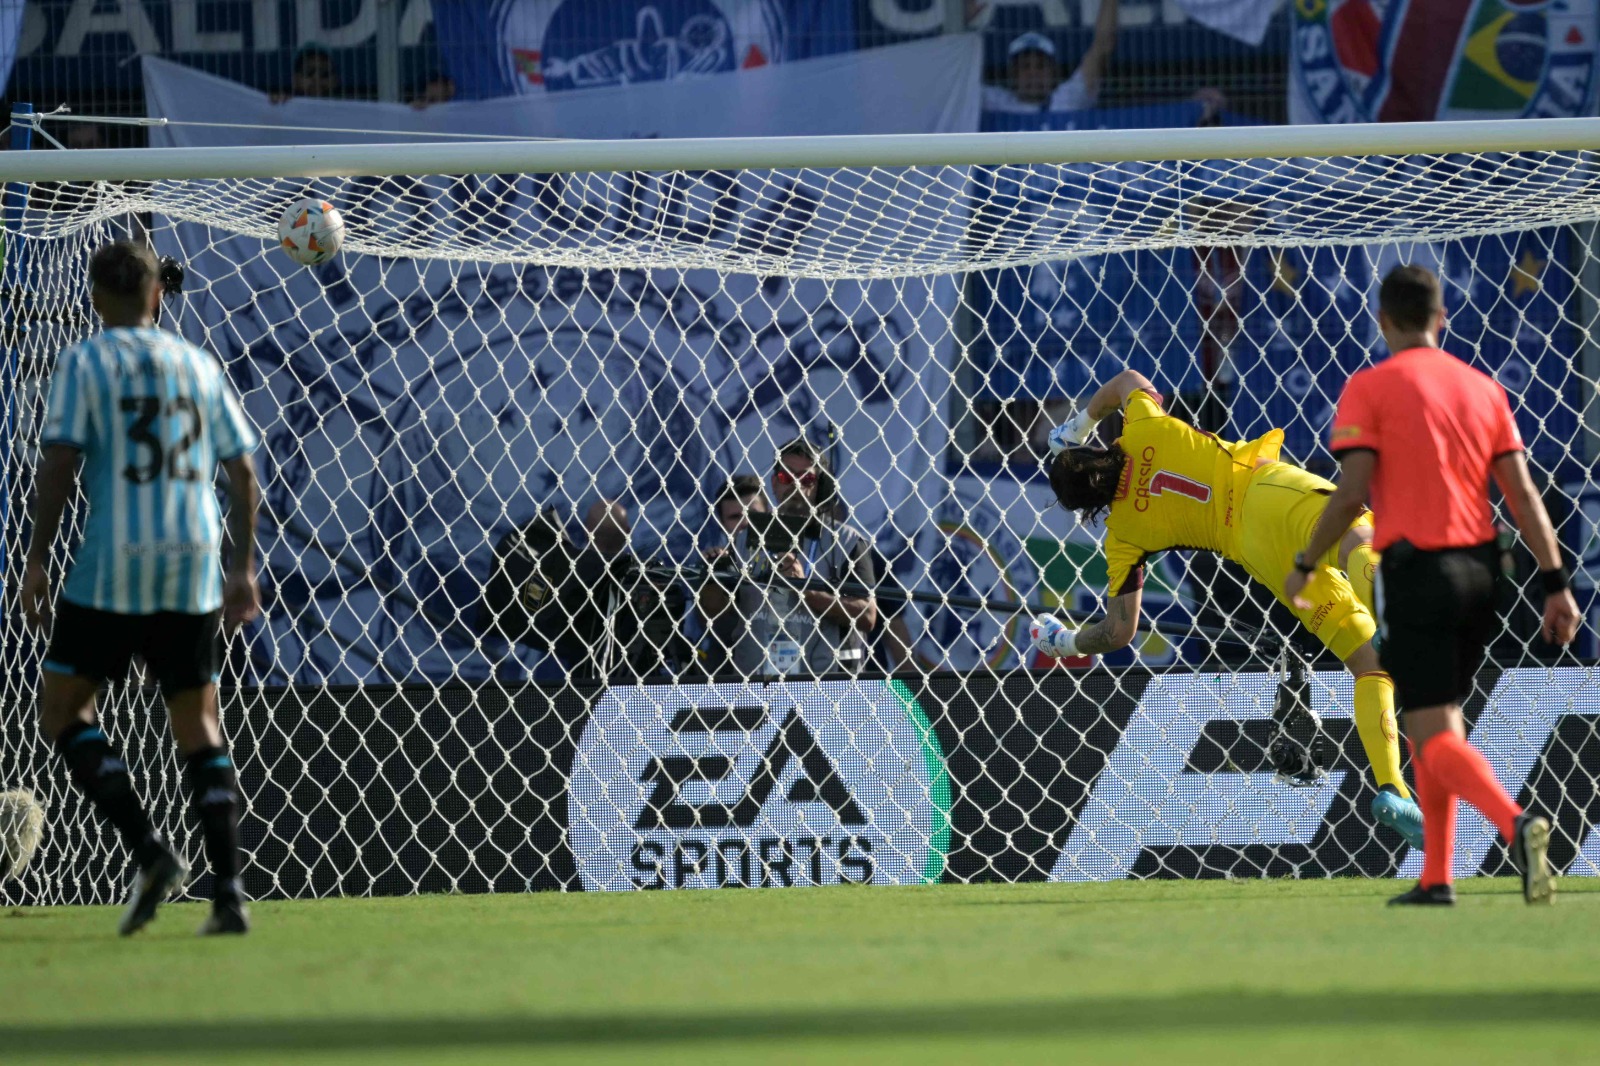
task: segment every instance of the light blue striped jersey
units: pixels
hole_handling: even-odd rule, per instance
[[[78,606],[135,615],[166,611],[200,614],[219,609],[222,599],[221,545],[223,525],[215,483],[217,463],[249,453],[259,441],[217,359],[170,332],[155,328],[113,328],[60,352],[51,382],[41,445],[69,444],[83,451],[82,481],[89,511],[83,542],[77,547],[62,596]]]

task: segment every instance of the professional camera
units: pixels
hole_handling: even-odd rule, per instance
[[[766,551],[776,556],[802,551],[803,541],[816,538],[820,531],[818,519],[811,515],[799,516],[779,513],[763,512],[749,512],[748,517],[752,539]]]
[[[159,262],[158,278],[162,288],[164,297],[171,297],[182,293],[186,277],[186,271],[182,264],[172,256],[161,256]]]

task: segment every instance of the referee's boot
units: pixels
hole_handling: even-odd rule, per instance
[[[197,931],[198,936],[242,935],[248,933],[250,926],[248,911],[238,898],[216,900],[210,915]]]
[[[141,867],[134,881],[129,900],[119,924],[119,935],[127,936],[139,931],[154,918],[160,904],[180,892],[188,881],[189,868],[174,852],[162,845],[159,855],[147,865]]]
[[[1522,878],[1524,899],[1529,904],[1551,904],[1556,891],[1556,877],[1549,865],[1548,853],[1551,831],[1551,824],[1546,818],[1526,812],[1517,817],[1509,849],[1510,859]]]
[[[1424,848],[1423,816],[1415,800],[1402,797],[1390,787],[1384,786],[1371,802],[1371,813],[1377,822],[1394,830],[1414,849],[1420,852]]]
[[[1420,882],[1410,890],[1389,900],[1387,905],[1394,906],[1455,906],[1456,896],[1453,885],[1445,884],[1425,887]]]

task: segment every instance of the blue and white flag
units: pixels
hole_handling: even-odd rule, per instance
[[[613,0],[607,3],[578,0],[433,0],[432,7],[441,58],[462,99],[605,87],[762,68],[769,65],[854,50],[856,35],[854,0]]]
[[[1293,36],[1289,117],[1293,124],[1529,117],[1569,117],[1593,114],[1596,100],[1595,64],[1600,55],[1600,4],[1593,0],[1388,0],[1333,0],[1291,6]]]

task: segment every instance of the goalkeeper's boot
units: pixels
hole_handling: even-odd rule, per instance
[[[1377,822],[1392,829],[1402,836],[1410,847],[1420,852],[1424,847],[1423,820],[1419,805],[1412,799],[1404,798],[1390,788],[1380,790],[1371,802],[1371,813]]]
[[[197,931],[198,936],[243,935],[249,931],[250,925],[248,912],[241,901],[235,898],[215,900],[211,914]]]
[[[1551,904],[1556,890],[1556,878],[1549,865],[1548,855],[1551,827],[1548,819],[1525,812],[1517,817],[1509,850],[1511,861],[1522,876],[1524,899],[1529,904]]]
[[[1419,882],[1414,888],[1389,900],[1388,906],[1408,906],[1412,905],[1427,906],[1455,906],[1456,896],[1453,885],[1445,884],[1425,887]]]
[[[180,892],[187,882],[189,871],[186,865],[176,854],[163,847],[155,860],[140,869],[135,879],[127,906],[119,924],[119,935],[127,936],[139,931],[153,919],[160,904]]]

